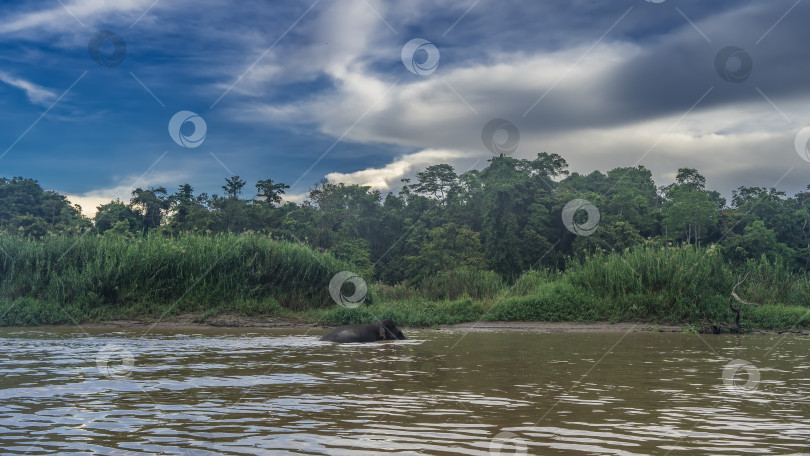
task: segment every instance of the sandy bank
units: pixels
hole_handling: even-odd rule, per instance
[[[185,314],[166,318],[159,321],[143,320],[119,320],[82,324],[85,327],[140,328],[151,327],[165,329],[230,328],[259,328],[274,329],[326,327],[320,324],[275,317],[248,317],[226,314],[209,318],[201,322],[198,314]],[[452,325],[438,325],[436,329],[478,332],[499,331],[552,332],[616,332],[639,331],[683,332],[684,326],[665,326],[645,324],[597,322],[588,323],[568,322],[543,322],[539,321],[519,322],[497,322],[483,321],[463,323]]]
[[[188,330],[210,328],[277,329],[308,329],[319,328],[326,329],[328,325],[278,317],[249,317],[227,314],[220,315],[201,321],[200,314],[191,313],[164,318],[160,320],[115,320],[80,324],[82,328],[137,329]],[[473,332],[502,332],[506,331],[546,333],[565,332],[597,333],[612,332],[620,333],[629,332],[656,332],[681,333],[689,326],[650,324],[652,323],[568,322],[519,321],[482,321],[462,323],[453,325],[440,325],[430,329],[450,331]],[[793,333],[804,335],[810,334],[799,330],[756,330],[752,332],[772,334]],[[403,326],[405,330],[426,328],[411,328]]]

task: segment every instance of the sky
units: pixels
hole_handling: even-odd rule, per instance
[[[66,194],[88,214],[112,199],[128,200],[134,187],[165,186],[171,191],[187,181],[199,192],[220,193],[225,178],[235,174],[248,181],[244,197],[253,196],[256,181],[268,178],[291,185],[286,200],[300,202],[320,179],[369,186],[384,192],[400,190],[401,181],[432,165],[449,162],[459,174],[485,165],[499,151],[530,160],[540,152],[557,153],[567,160],[573,173],[642,165],[651,170],[657,185],[671,184],[679,167],[697,168],[707,179],[707,186],[728,196],[739,186],[775,187],[792,195],[810,185],[810,155],[806,150],[810,117],[810,1],[794,0],[643,0],[611,1],[461,0],[453,1],[311,0],[291,1],[133,0],[0,1],[0,176],[36,178],[44,188]]]

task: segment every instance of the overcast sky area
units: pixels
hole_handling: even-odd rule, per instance
[[[0,14],[0,176],[37,178],[43,187],[67,194],[88,213],[113,198],[128,201],[133,187],[166,186],[172,193],[180,183],[190,182],[197,192],[220,193],[224,178],[236,173],[248,182],[245,197],[253,196],[255,181],[269,178],[292,185],[287,200],[300,201],[320,179],[371,186],[384,192],[398,191],[402,180],[433,164],[451,163],[458,173],[485,166],[492,153],[482,141],[482,129],[492,118],[506,119],[521,135],[513,157],[534,158],[538,152],[558,153],[579,173],[641,164],[651,170],[658,186],[671,183],[679,167],[697,168],[707,179],[707,186],[728,196],[739,186],[777,187],[791,195],[810,185],[810,167],[805,140],[797,152],[797,137],[810,121],[810,1],[793,0],[455,1],[306,0],[302,1],[119,0],[3,1]],[[495,143],[508,140],[506,131],[495,131]]]

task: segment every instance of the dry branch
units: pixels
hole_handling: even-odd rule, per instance
[[[740,280],[734,285],[730,294],[729,301],[729,306],[731,310],[735,312],[735,323],[738,330],[741,330],[740,317],[740,313],[742,305],[757,306],[761,305],[757,303],[750,303],[743,300],[735,293],[736,288],[745,281],[750,273],[749,272]],[[740,303],[740,307],[736,308],[733,305],[734,300]]]

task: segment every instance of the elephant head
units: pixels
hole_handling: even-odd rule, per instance
[[[378,322],[379,328],[379,340],[407,340],[406,336],[403,333],[392,319],[383,319]]]

